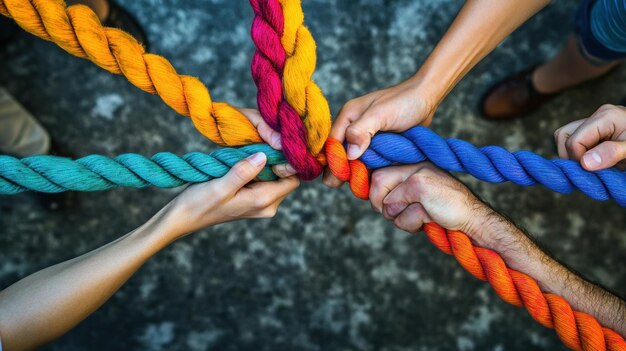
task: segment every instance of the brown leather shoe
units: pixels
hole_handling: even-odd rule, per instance
[[[481,100],[480,107],[483,116],[488,119],[493,120],[504,120],[523,117],[539,109],[542,105],[556,97],[560,93],[547,94],[543,94],[537,91],[532,82],[532,74],[538,65],[532,67],[508,77],[496,84],[487,91]]]

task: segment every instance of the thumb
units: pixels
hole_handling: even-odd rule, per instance
[[[253,180],[261,172],[267,161],[267,156],[263,153],[259,152],[252,155],[234,165],[226,175],[220,179],[221,183],[218,189],[221,189],[231,193],[235,193],[241,188]]]
[[[581,161],[582,166],[587,170],[592,171],[609,168],[626,159],[626,141],[605,141],[585,153],[582,158]]]
[[[348,144],[347,151],[348,160],[356,160],[362,155],[370,144],[372,136],[376,134],[380,129],[380,120],[375,114],[369,113],[365,113],[362,117],[351,124],[346,130],[346,140]]]

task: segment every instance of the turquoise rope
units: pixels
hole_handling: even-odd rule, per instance
[[[255,144],[236,149],[230,148],[221,149],[210,154],[196,152],[180,157],[170,153],[158,153],[150,159],[136,154],[126,154],[113,158],[97,155],[88,156],[75,161],[52,156],[32,156],[20,160],[9,156],[0,156],[0,194],[14,194],[29,190],[51,193],[67,191],[96,191],[119,187],[142,188],[149,186],[168,188],[180,186],[189,183],[198,183],[221,177],[237,162],[256,152],[264,152],[268,157],[268,165],[258,177],[262,180],[272,180],[276,178],[269,166],[287,163],[282,153],[265,144]],[[429,161],[448,171],[468,173],[481,180],[494,183],[510,181],[523,186],[541,184],[558,193],[568,193],[578,190],[597,200],[613,199],[622,206],[626,206],[626,173],[613,168],[594,172],[584,170],[577,161],[556,159],[551,161],[529,151],[510,152],[500,147],[490,146],[480,148],[459,139],[445,139],[425,127],[415,127],[401,134],[381,133],[374,136],[371,144],[360,159],[371,170],[398,164],[410,164]]]
[[[226,147],[209,154],[194,151],[182,157],[166,152],[159,153],[150,158],[135,154],[123,154],[113,158],[100,155],[92,155],[75,160],[60,157],[41,155],[19,159],[9,156],[0,155],[0,194],[15,194],[30,190],[39,192],[56,193],[67,191],[79,191],[84,192],[105,190],[117,187],[144,188],[150,186],[165,188],[173,188],[189,183],[200,183],[224,176],[233,165],[252,154],[259,152],[266,153],[268,160],[267,165],[258,177],[262,180],[273,180],[277,178],[272,172],[270,166],[287,163],[282,153],[265,144],[255,144],[236,149]]]

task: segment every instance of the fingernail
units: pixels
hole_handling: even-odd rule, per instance
[[[350,144],[348,146],[347,152],[347,156],[349,160],[354,160],[358,158],[360,151],[360,149],[358,145]]]
[[[593,169],[597,168],[601,165],[602,161],[602,159],[599,153],[594,151],[592,151],[583,156],[583,161],[585,165],[589,168]]]
[[[289,164],[288,163],[285,167],[285,170],[287,173],[292,175],[297,173],[295,169]]]
[[[271,139],[271,143],[274,148],[276,149],[280,149],[281,147],[281,137],[279,133],[274,132],[272,135]]]
[[[252,155],[247,158],[254,166],[258,167],[262,165],[266,162],[266,156],[264,153],[260,152],[259,152]]]

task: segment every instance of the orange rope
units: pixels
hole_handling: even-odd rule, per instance
[[[541,292],[537,283],[532,277],[507,267],[501,256],[492,250],[474,246],[466,234],[456,231],[449,231],[434,223],[424,224],[424,230],[431,242],[446,254],[453,255],[462,266],[475,277],[490,284],[501,298],[508,303],[520,307],[526,308],[532,318],[545,327],[554,329],[561,340],[568,348],[575,350],[599,350],[622,351],[626,350],[626,343],[622,337],[613,330],[602,327],[594,317],[583,312],[573,311],[569,303],[560,296]]]
[[[490,284],[498,295],[506,302],[519,307],[525,307],[531,316],[543,326],[554,329],[558,336],[567,347],[576,350],[615,350],[626,351],[626,341],[616,332],[607,328],[603,328],[593,316],[573,310],[567,301],[558,295],[542,292],[534,279],[523,273],[508,268],[500,255],[494,251],[474,246],[466,234],[456,231],[448,231],[434,223],[424,224],[424,231],[432,243],[445,253],[454,256],[461,265],[475,277]],[[368,170],[361,161],[348,161],[344,147],[339,141],[329,138],[325,148],[328,166],[333,174],[342,181],[350,182],[350,188],[357,198],[368,200],[370,187]]]
[[[132,84],[149,93],[159,95],[165,103],[179,113],[191,118],[197,129],[206,137],[219,145],[228,146],[238,146],[262,142],[257,130],[241,112],[226,103],[213,102],[205,85],[197,78],[178,74],[172,65],[163,57],[145,52],[144,48],[130,35],[118,29],[102,26],[97,16],[89,7],[81,5],[66,6],[63,0],[0,0],[0,13],[12,19],[25,30],[43,39],[53,42],[72,55],[89,60],[112,73],[124,75]]]

